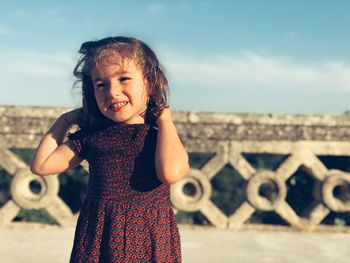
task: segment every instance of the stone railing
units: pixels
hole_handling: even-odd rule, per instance
[[[329,168],[320,160],[319,156],[330,156],[346,158],[350,156],[350,116],[345,115],[341,116],[316,115],[312,116],[294,115],[216,113],[193,112],[173,112],[173,118],[179,133],[189,153],[212,153],[212,157],[200,168],[191,168],[189,174],[171,188],[172,201],[175,211],[200,211],[213,226],[220,228],[243,228],[255,211],[268,211],[276,213],[291,227],[303,230],[316,230],[322,228],[321,222],[331,213],[350,213],[350,174],[344,170]],[[59,185],[58,175],[42,177],[31,174],[27,165],[9,148],[35,148],[46,131],[56,117],[70,109],[66,108],[0,106],[0,166],[13,176],[11,184],[11,198],[0,209],[0,226],[11,226],[15,224],[13,220],[22,208],[31,209],[45,209],[61,226],[74,225],[78,214],[73,214],[69,207],[58,197]],[[211,181],[228,164],[240,175],[244,183],[243,200],[239,207],[228,216],[211,200],[213,189]],[[312,189],[303,189],[312,193],[313,203],[306,215],[300,216],[287,201],[288,190],[287,181],[302,166],[314,181]],[[255,168],[248,160],[245,154],[273,154],[287,157],[273,170]],[[33,193],[28,186],[34,181],[41,186],[40,193]],[[261,189],[268,186],[273,190],[267,195],[262,194]],[[188,194],[184,189],[190,186],[193,192]],[[343,230],[349,230],[344,225]]]

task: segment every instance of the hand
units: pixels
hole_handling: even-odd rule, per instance
[[[158,126],[161,122],[172,121],[171,112],[169,108],[164,108],[161,113],[157,120],[157,121]]]
[[[171,120],[170,110],[169,109],[169,105],[168,105],[163,101],[156,102],[152,99],[150,99],[147,109],[145,119],[146,122],[149,123],[154,126],[158,126],[159,121],[163,122],[166,118],[167,119]],[[161,115],[163,115],[160,120],[159,119]],[[164,110],[166,112],[163,114]]]
[[[73,110],[65,113],[60,116],[67,124],[67,125],[71,126],[75,124],[78,124],[82,117],[83,110],[82,108],[78,108],[78,109]]]

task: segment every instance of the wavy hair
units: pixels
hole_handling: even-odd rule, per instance
[[[81,87],[82,91],[83,106],[82,117],[79,123],[80,128],[97,126],[109,121],[99,110],[94,93],[93,82],[91,78],[91,71],[102,58],[108,58],[108,62],[113,63],[113,54],[117,54],[122,62],[126,59],[132,59],[142,72],[143,77],[147,84],[147,90],[149,99],[145,116],[145,122],[150,124],[156,126],[156,120],[164,108],[168,107],[168,96],[169,90],[168,83],[161,66],[155,54],[150,47],[140,40],[129,37],[110,37],[95,41],[84,42],[78,52],[82,54],[75,67],[73,73],[76,78],[74,85]]]

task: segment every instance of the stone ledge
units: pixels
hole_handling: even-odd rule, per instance
[[[214,140],[253,140],[278,141],[285,140],[296,141],[300,140],[321,141],[350,141],[350,115],[344,115],[335,116],[327,115],[288,115],[266,114],[225,113],[207,112],[195,112],[173,111],[173,119],[180,135],[185,141],[188,139],[198,139],[203,141]],[[67,107],[10,106],[0,106],[0,137],[1,147],[5,147],[32,148],[36,147],[42,136],[59,115],[71,109]]]

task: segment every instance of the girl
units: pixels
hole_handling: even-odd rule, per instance
[[[153,51],[143,42],[133,38],[114,37],[83,43],[80,49],[82,56],[74,70],[77,81],[81,81],[83,98],[83,107],[66,113],[60,116],[42,139],[35,154],[31,166],[31,172],[42,176],[59,173],[76,166],[85,158],[89,163],[89,179],[87,196],[82,205],[76,228],[70,262],[181,262],[181,253],[180,236],[170,201],[170,185],[181,179],[189,171],[188,156],[175,128],[167,102],[167,81]],[[80,130],[68,136],[68,140],[63,142],[67,129],[74,124],[79,124]]]

